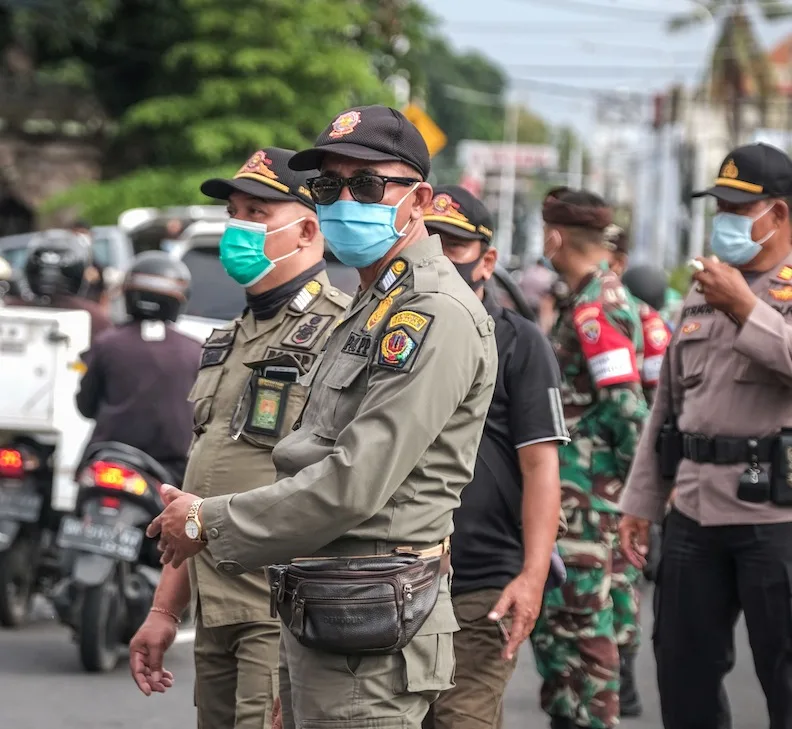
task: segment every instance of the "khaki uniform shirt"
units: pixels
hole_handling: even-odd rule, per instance
[[[311,280],[274,318],[257,321],[250,311],[226,328],[215,330],[204,345],[201,368],[188,399],[194,403],[195,436],[185,476],[184,490],[203,498],[245,491],[272,483],[277,479],[271,451],[284,435],[290,432],[305,402],[307,389],[298,384],[285,385],[268,380],[252,390],[247,385],[260,383],[247,363],[263,362],[261,368],[271,365],[297,367],[301,373],[309,371],[332,329],[342,317],[350,297],[331,286],[324,271]],[[233,576],[217,572],[209,552],[202,552],[190,561],[191,585],[200,603],[202,623],[208,627],[269,620],[269,584],[262,573]],[[247,417],[252,408],[254,416],[249,427]],[[240,407],[240,399],[245,392],[250,393]]]
[[[688,295],[664,362],[653,411],[644,431],[621,504],[623,512],[658,522],[662,520],[673,483],[661,480],[655,447],[658,433],[670,410],[672,396],[681,432],[710,436],[761,438],[777,434],[781,428],[792,426],[792,258],[791,254],[782,265],[747,281],[759,301],[745,324],[739,328],[732,319],[708,305],[702,295],[694,290]],[[679,511],[703,525],[756,524],[792,521],[792,509],[778,507],[771,503],[755,504],[737,500],[739,478],[750,464],[721,465],[696,463],[684,459],[677,472],[675,506]]]
[[[202,514],[211,552],[221,570],[238,571],[318,553],[367,554],[374,543],[422,549],[437,545],[452,532],[452,515],[464,486],[472,479],[476,456],[495,382],[498,361],[492,319],[443,253],[438,235],[406,247],[369,289],[357,294],[342,324],[334,331],[321,358],[307,378],[313,385],[299,429],[281,442],[273,453],[280,480],[274,486],[232,496],[210,498],[203,503]],[[441,632],[457,628],[449,598],[441,601],[421,632]]]

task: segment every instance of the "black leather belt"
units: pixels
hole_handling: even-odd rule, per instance
[[[683,441],[683,457],[697,463],[709,463],[721,465],[749,463],[754,454],[762,462],[768,462],[772,460],[774,448],[777,441],[776,437],[756,439],[729,437],[708,437],[694,434],[682,433]]]

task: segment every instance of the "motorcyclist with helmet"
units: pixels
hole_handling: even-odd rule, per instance
[[[82,415],[97,422],[88,444],[113,441],[132,446],[148,454],[172,473],[179,486],[183,478],[193,429],[192,404],[186,400],[197,374],[202,350],[199,342],[176,331],[170,324],[176,320],[189,297],[191,277],[189,270],[182,262],[160,251],[147,251],[135,258],[124,280],[123,289],[129,321],[99,337],[83,357],[86,367],[76,398],[77,406]]]
[[[40,233],[31,240],[30,250],[24,269],[25,277],[32,296],[28,298],[20,295],[8,295],[3,302],[9,306],[36,306],[72,310],[85,310],[90,314],[92,341],[105,330],[112,327],[112,322],[99,304],[86,296],[89,286],[86,280],[86,272],[93,269],[92,252],[89,244],[71,231],[55,229]]]

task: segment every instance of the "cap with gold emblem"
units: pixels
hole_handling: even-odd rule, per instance
[[[745,204],[768,198],[792,196],[792,161],[788,155],[776,147],[762,143],[757,143],[739,147],[733,150],[722,163],[714,186],[693,194],[693,198],[710,195],[730,204]]]
[[[435,186],[432,200],[424,212],[423,220],[430,233],[448,234],[462,240],[480,240],[489,245],[493,235],[493,228],[492,216],[484,204],[470,192],[460,185]]]
[[[205,181],[201,186],[201,192],[210,197],[226,201],[233,192],[242,192],[263,200],[277,202],[300,202],[315,211],[315,205],[306,183],[309,173],[292,170],[287,164],[294,155],[294,151],[273,147],[268,147],[255,152],[250,158],[231,179],[216,178]]]

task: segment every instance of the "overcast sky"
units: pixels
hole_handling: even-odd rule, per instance
[[[583,132],[591,128],[591,89],[625,89],[644,93],[662,90],[677,80],[690,83],[700,76],[713,36],[712,22],[673,34],[666,32],[665,20],[673,14],[696,8],[691,0],[423,0],[440,19],[445,33],[458,49],[478,49],[500,64],[510,75],[516,97],[549,121],[571,123]],[[765,44],[771,46],[792,31],[792,21],[770,25],[757,20],[757,29]]]

